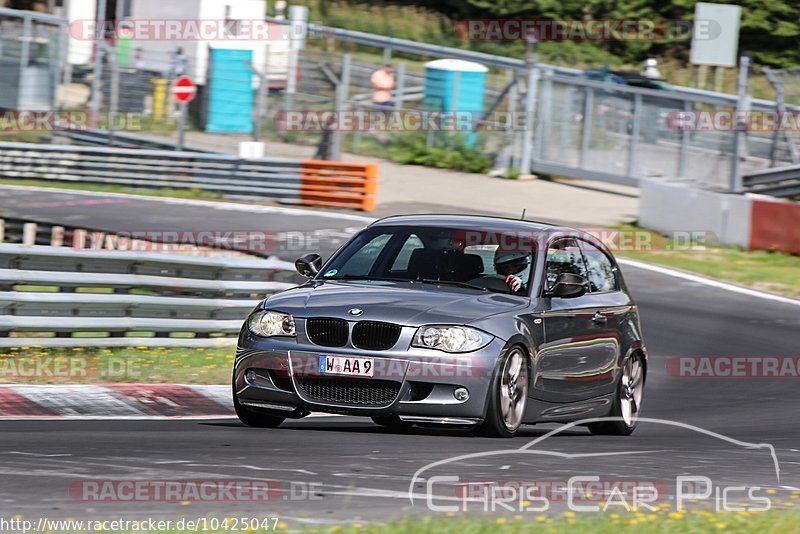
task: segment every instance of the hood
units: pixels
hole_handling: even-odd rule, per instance
[[[336,317],[351,320],[370,320],[388,322],[409,326],[420,326],[424,324],[464,324],[496,314],[509,312],[526,306],[530,300],[525,297],[428,284],[414,284],[383,282],[340,282],[327,281],[316,284],[309,284],[273,295],[264,301],[264,307],[291,314],[297,317]],[[355,317],[347,313],[352,308],[363,309],[363,314]]]

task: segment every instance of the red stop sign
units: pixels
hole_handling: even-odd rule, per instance
[[[190,77],[184,75],[177,78],[172,87],[172,94],[175,101],[181,103],[187,103],[193,100],[197,91],[197,87]]]

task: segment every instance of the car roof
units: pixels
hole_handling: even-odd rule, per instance
[[[451,228],[466,230],[475,230],[495,232],[516,232],[520,231],[535,232],[546,232],[555,235],[561,234],[582,239],[596,246],[608,254],[613,255],[604,242],[590,233],[583,230],[567,226],[495,216],[472,215],[434,214],[412,214],[410,215],[393,215],[375,221],[368,227],[395,226],[421,226]]]
[[[454,227],[460,229],[478,229],[488,231],[517,231],[521,230],[532,231],[552,231],[580,232],[580,230],[565,226],[561,226],[540,222],[494,216],[472,215],[426,214],[413,214],[409,215],[396,215],[383,218],[374,222],[369,226],[388,226],[411,225],[439,227]]]

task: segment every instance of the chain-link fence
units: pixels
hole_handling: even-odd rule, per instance
[[[739,172],[796,161],[791,137],[767,131],[746,131],[744,147],[734,158],[737,128],[686,128],[684,117],[734,115],[742,103],[737,97],[659,84],[642,86],[589,76],[584,72],[491,55],[312,25],[303,45],[285,41],[239,43],[238,48],[252,50],[245,83],[235,90],[251,93],[240,113],[247,116],[253,137],[316,145],[319,158],[338,157],[342,151],[392,157],[400,161],[449,166],[479,161],[467,169],[511,174],[514,169],[543,174],[588,178],[635,185],[641,178],[679,180],[709,188],[729,190]],[[239,100],[225,70],[211,74],[213,50],[234,46],[208,42],[105,40],[95,52],[92,40],[70,40],[69,61],[64,61],[65,20],[45,15],[35,19],[7,9],[0,14],[0,58],[3,107],[18,109],[55,108],[90,110],[93,99],[99,100],[100,127],[108,126],[110,112],[137,114],[136,130],[175,128],[178,113],[169,89],[176,76],[189,74],[198,85],[198,95],[190,106],[190,127],[209,130],[209,109],[212,90],[218,91],[217,98]],[[451,57],[484,65],[487,71],[474,106],[455,103],[469,82],[461,83],[458,72],[447,91],[432,95],[427,61]],[[388,63],[394,68],[389,102],[377,102],[372,76]],[[778,106],[793,102],[797,71],[773,71],[783,90]],[[324,111],[368,117],[368,126],[329,127]],[[409,123],[408,117],[427,117],[440,111],[467,118],[456,126],[420,120]],[[98,94],[92,94],[95,61],[102,63]],[[775,111],[776,103],[751,101],[751,109]],[[289,124],[292,111],[318,121]],[[28,69],[27,76],[14,76],[14,69]],[[131,129],[125,122],[114,125],[117,130]]]

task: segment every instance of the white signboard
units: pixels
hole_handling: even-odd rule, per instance
[[[692,64],[732,67],[737,66],[737,57],[741,11],[741,7],[736,5],[704,3],[696,3],[693,29],[690,60]]]

